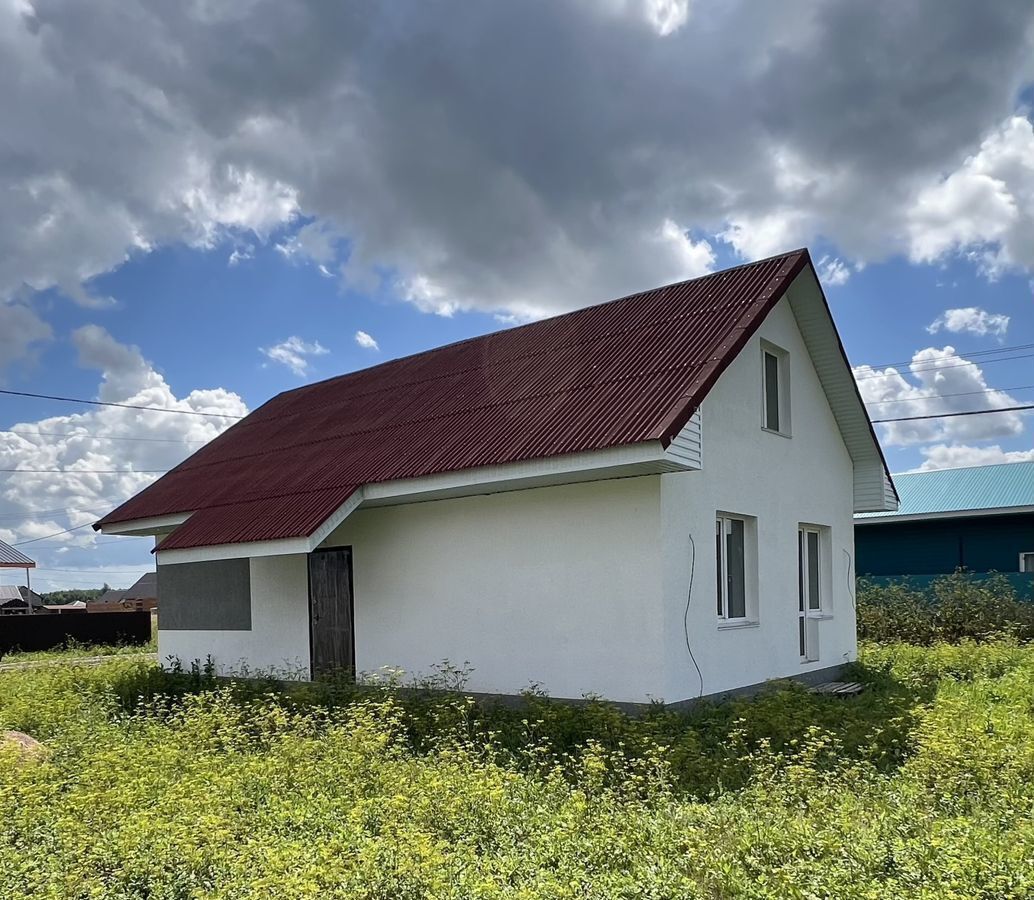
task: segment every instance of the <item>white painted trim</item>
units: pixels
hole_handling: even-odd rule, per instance
[[[107,535],[122,535],[139,536],[150,535],[176,527],[184,523],[194,513],[179,513],[162,516],[131,520],[103,525],[99,528],[101,533]]]
[[[892,523],[929,520],[936,519],[948,519],[1034,513],[1034,505],[981,509],[957,510],[907,514],[880,515],[869,517],[855,516],[855,526],[875,525],[883,523]]]
[[[157,565],[163,565],[231,559],[281,555],[311,552],[310,539],[302,537],[285,539],[199,547],[156,551]]]
[[[614,478],[666,472],[693,470],[696,466],[668,455],[658,441],[653,441],[555,457],[442,473],[437,475],[369,484],[357,490],[308,538],[296,538],[156,551],[159,564],[187,563],[223,559],[280,555],[313,552],[356,508],[393,505]]]

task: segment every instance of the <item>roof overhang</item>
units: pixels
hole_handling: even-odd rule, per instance
[[[878,512],[896,510],[899,500],[878,440],[861,397],[824,294],[813,267],[808,265],[797,276],[788,288],[785,295],[795,318],[845,445],[854,465],[854,512]]]
[[[311,536],[252,542],[156,551],[158,564],[163,565],[237,558],[307,553],[317,549],[355,509],[423,502],[607,479],[700,469],[699,459],[690,459],[676,447],[664,448],[658,440],[595,451],[443,473],[429,476],[369,484],[357,490]],[[167,531],[169,517],[120,524],[121,534],[159,534],[159,524]],[[687,429],[695,432],[699,444],[699,417],[694,417]],[[184,514],[177,525],[190,517]]]
[[[168,532],[187,521],[191,514],[187,512],[149,518],[102,524],[98,529],[102,534],[109,535],[142,536],[151,536]]]
[[[1034,506],[1027,505],[1023,506],[1001,507],[982,509],[952,510],[931,512],[864,516],[855,516],[855,527],[862,526],[934,520],[969,518],[979,518],[992,516],[1034,514]]]

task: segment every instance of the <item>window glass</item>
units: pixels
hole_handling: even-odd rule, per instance
[[[1021,555],[1021,562],[1020,571],[1026,573],[1034,573],[1034,552],[1026,552]]]
[[[773,353],[764,352],[764,363],[765,427],[775,431],[780,431],[779,360]]]
[[[816,610],[821,609],[819,577],[819,533],[812,531],[806,531],[807,545],[808,569],[808,587],[809,609]]]
[[[744,548],[744,521],[736,519],[728,519],[729,528],[726,539],[728,597],[727,618],[744,618],[746,613],[745,567]]]

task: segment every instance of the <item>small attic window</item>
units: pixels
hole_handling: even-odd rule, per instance
[[[761,351],[762,373],[762,428],[788,437],[790,433],[789,382],[788,355],[786,351],[762,341]]]

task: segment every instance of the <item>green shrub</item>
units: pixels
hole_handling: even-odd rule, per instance
[[[519,707],[480,706],[457,694],[358,690],[343,683],[301,685],[286,691],[260,681],[216,686],[204,667],[167,674],[139,660],[116,658],[100,667],[56,666],[0,673],[0,728],[28,730],[47,744],[48,754],[33,762],[0,747],[0,897],[7,898],[202,898],[329,897],[370,898],[768,898],[1029,897],[1034,891],[1034,705],[1034,645],[966,640],[957,645],[864,647],[853,675],[868,685],[858,698],[824,697],[779,684],[760,697],[678,713],[655,708],[634,719],[601,702],[575,707],[532,695]]]
[[[884,642],[902,641],[922,645],[967,639],[982,641],[1012,638],[1023,641],[1034,640],[1034,603],[1019,600],[1010,582],[1001,575],[986,577],[959,572],[935,579],[927,590],[917,588],[907,580],[881,585],[859,578],[857,594],[858,635],[861,640]]]

